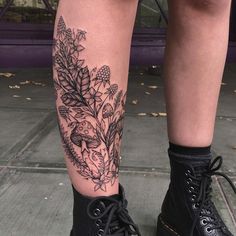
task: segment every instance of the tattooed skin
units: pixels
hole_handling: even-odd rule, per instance
[[[57,27],[57,34],[53,46],[53,63],[55,70],[54,81],[56,92],[58,119],[59,128],[66,155],[76,168],[77,173],[94,183],[94,191],[101,190],[106,191],[107,183],[114,184],[118,176],[120,143],[123,130],[124,108],[126,96],[119,88],[117,84],[111,84],[110,80],[111,76],[111,71],[109,65],[104,65],[99,68],[95,68],[89,69],[84,60],[80,58],[81,51],[85,49],[81,42],[86,40],[86,31],[72,29],[67,27],[62,17],[60,16]]]

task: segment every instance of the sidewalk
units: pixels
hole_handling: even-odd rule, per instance
[[[0,75],[0,164],[0,236],[68,236],[72,222],[72,190],[65,167],[56,118],[54,102],[54,94],[50,69],[44,68],[42,69],[0,69],[0,72],[10,72],[16,75],[9,78]],[[160,207],[169,183],[169,162],[167,156],[166,116],[155,117],[156,113],[165,113],[163,94],[163,84],[159,76],[148,75],[145,71],[132,69],[130,73],[123,144],[122,148],[121,181],[125,187],[128,200],[130,213],[139,225],[143,236],[155,236],[156,218],[160,211]],[[224,156],[224,163],[223,170],[236,182],[236,111],[235,107],[236,97],[236,64],[226,66],[217,115],[216,126],[213,149],[215,154]],[[214,178],[214,200],[222,216],[234,235],[236,235],[236,197],[226,181],[220,178]],[[13,87],[19,84],[21,88]]]

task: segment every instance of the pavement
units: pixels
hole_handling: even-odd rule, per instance
[[[0,236],[62,236],[69,235],[72,223],[72,192],[70,182],[66,170],[56,119],[51,68],[37,68],[25,69],[9,68],[0,70],[0,190]],[[129,201],[129,210],[135,221],[139,224],[143,236],[154,236],[157,217],[169,182],[169,161],[167,155],[167,146],[168,142],[166,128],[165,106],[163,95],[163,82],[160,75],[151,75],[143,68],[131,68],[129,79],[127,105],[122,152],[121,171],[120,169],[121,182],[125,187],[127,197]],[[231,177],[236,185],[236,111],[235,107],[236,95],[236,64],[228,64],[225,69],[216,121],[216,127],[213,145],[214,154],[224,156],[224,162],[222,170]],[[214,179],[214,200],[222,217],[235,236],[236,234],[236,197],[226,181],[220,177]],[[4,77],[7,71],[16,75]],[[158,113],[162,114],[156,117]]]

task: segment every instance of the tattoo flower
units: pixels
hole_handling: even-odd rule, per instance
[[[84,96],[88,101],[88,102],[90,105],[95,103],[93,102],[100,102],[103,100],[101,99],[102,93],[98,91],[97,92],[94,88],[90,88],[89,93]]]
[[[86,38],[86,33],[88,32],[81,30],[77,30],[77,38],[80,42],[80,40],[85,40]]]

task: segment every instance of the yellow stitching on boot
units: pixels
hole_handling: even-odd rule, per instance
[[[160,215],[160,220],[163,225],[176,235],[179,236],[180,236],[177,232],[168,226],[163,220],[161,216]]]

